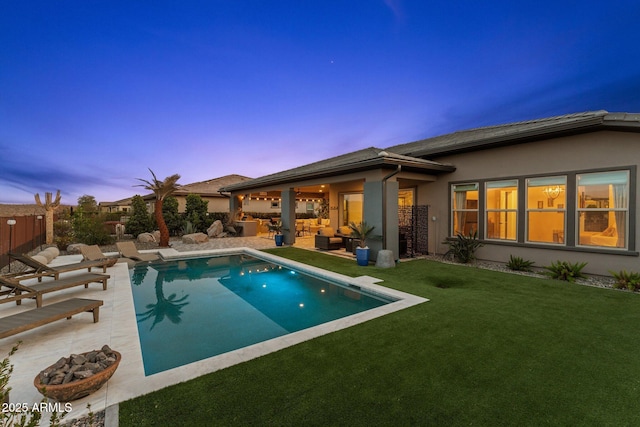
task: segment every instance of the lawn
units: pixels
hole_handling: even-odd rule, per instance
[[[422,260],[407,261],[392,269],[358,266],[352,261],[292,248],[271,251],[279,255],[351,276],[369,275],[385,279],[382,285],[429,298],[429,302],[328,335],[120,404],[120,426],[213,425],[345,425],[349,426],[458,425],[496,426],[583,425],[613,426],[640,425],[640,413],[637,402],[640,395],[640,341],[636,327],[640,322],[640,296],[636,294]]]

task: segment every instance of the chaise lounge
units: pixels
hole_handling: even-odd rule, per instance
[[[61,273],[80,270],[85,268],[90,272],[92,268],[102,268],[104,274],[107,268],[113,265],[112,261],[107,259],[92,261],[83,261],[71,264],[56,266],[49,266],[38,261],[27,255],[14,254],[12,253],[10,257],[26,265],[32,269],[24,273],[39,275],[38,280],[41,281],[43,276],[51,276],[55,279],[59,279]]]
[[[44,307],[38,308],[8,316],[0,319],[0,339],[44,325],[64,318],[69,319],[76,314],[84,312],[91,312],[93,315],[93,323],[99,322],[99,307],[103,305],[103,301],[99,300],[85,299],[74,298],[49,305]]]
[[[140,253],[137,249],[134,243],[135,242],[127,241],[125,242],[117,242],[116,245],[122,256],[133,260],[140,261],[152,261],[160,259],[157,254],[147,253]]]
[[[10,277],[6,276],[0,276],[0,285],[9,289],[9,291],[3,291],[0,295],[7,295],[6,298],[0,299],[0,303],[15,301],[17,305],[21,305],[21,300],[27,298],[35,298],[37,307],[42,307],[42,297],[44,294],[82,285],[86,288],[88,288],[89,283],[102,283],[103,290],[107,290],[107,282],[110,276],[108,275],[93,273],[81,273],[83,274],[74,275],[60,279],[41,282],[34,284],[27,285],[20,283],[21,278]]]

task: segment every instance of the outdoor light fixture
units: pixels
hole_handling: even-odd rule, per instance
[[[543,190],[543,193],[547,196],[548,200],[548,204],[549,208],[554,206],[554,200],[559,197],[559,196],[563,190],[559,185],[554,186],[556,187],[552,186],[548,187]]]
[[[11,271],[11,255],[13,250],[12,247],[12,233],[13,227],[16,223],[15,219],[12,218],[6,221],[9,226],[9,274]]]
[[[39,224],[39,229],[40,227],[38,240],[39,242],[40,250],[42,250],[42,224],[43,216],[41,215],[39,215],[35,218],[38,220]]]

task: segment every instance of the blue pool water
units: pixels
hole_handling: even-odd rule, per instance
[[[393,301],[361,292],[356,288],[341,286],[246,255],[185,259],[158,263],[140,264],[130,271],[134,303],[145,371],[149,375],[207,358],[384,305]]]

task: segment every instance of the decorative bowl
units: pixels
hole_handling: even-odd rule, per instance
[[[46,385],[41,383],[40,377],[40,373],[34,378],[34,385],[38,391],[46,397],[61,402],[66,402],[76,400],[87,396],[98,390],[109,380],[116,370],[120,362],[122,357],[118,351],[111,350],[116,357],[116,361],[105,369],[87,378],[74,381],[65,384],[53,385]]]

